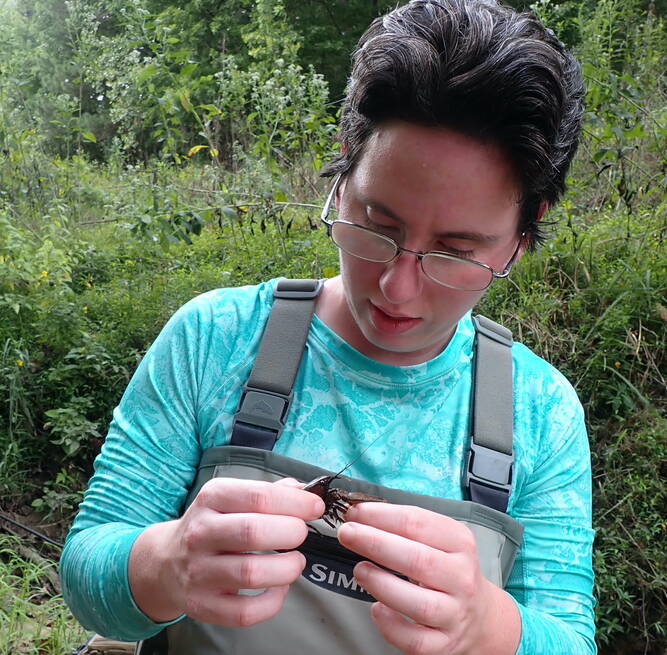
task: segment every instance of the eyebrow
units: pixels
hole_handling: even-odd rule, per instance
[[[499,236],[486,234],[474,231],[447,231],[434,235],[438,238],[445,238],[467,240],[487,244],[494,244],[499,240]],[[364,205],[382,213],[399,223],[405,225],[406,221],[388,207],[380,202],[376,202],[366,198],[361,198]]]

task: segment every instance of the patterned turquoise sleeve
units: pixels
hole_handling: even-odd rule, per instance
[[[198,369],[202,356],[198,325],[207,317],[200,312],[198,303],[187,305],[174,315],[141,362],[114,414],[105,444],[95,463],[95,473],[68,538],[61,560],[61,574],[65,601],[83,626],[112,638],[129,641],[148,637],[165,626],[154,623],[139,610],[132,597],[127,574],[130,552],[135,540],[147,525],[177,517],[192,479],[200,457],[195,415],[198,387]]]
[[[541,391],[543,409],[551,419],[532,426],[535,438],[525,444],[528,451],[521,453],[522,461],[531,463],[532,470],[527,471],[522,484],[513,494],[515,501],[511,513],[525,528],[524,543],[507,588],[518,603],[522,621],[522,637],[518,655],[593,655],[596,651],[595,639],[592,558],[593,531],[591,527],[591,482],[590,455],[582,407],[574,391],[562,375],[552,369],[553,373],[542,378],[550,381]],[[526,409],[526,418],[535,413],[534,408],[521,406],[521,401],[517,400],[519,417]]]

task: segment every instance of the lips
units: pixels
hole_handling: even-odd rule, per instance
[[[423,320],[420,318],[390,314],[381,309],[370,302],[371,314],[371,319],[374,325],[379,331],[392,334],[401,334],[417,326]]]

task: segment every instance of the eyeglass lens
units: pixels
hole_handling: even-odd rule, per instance
[[[430,253],[423,256],[421,262],[424,273],[433,280],[447,287],[462,290],[483,290],[492,282],[493,274],[491,270],[475,262],[443,254]],[[383,235],[360,226],[334,220],[331,229],[331,237],[336,245],[350,255],[369,261],[380,263],[389,262],[397,255],[398,249],[394,241]]]

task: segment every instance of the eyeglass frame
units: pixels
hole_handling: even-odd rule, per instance
[[[468,264],[475,264],[491,272],[492,276],[487,285],[481,289],[469,290],[468,291],[484,291],[497,279],[507,279],[515,263],[526,233],[522,231],[515,250],[502,272],[496,272],[491,266],[479,261],[465,258],[443,251],[434,251],[420,252],[407,249],[399,245],[393,238],[365,226],[342,219],[328,220],[332,204],[344,175],[343,173],[339,173],[334,180],[320,215],[320,220],[327,226],[327,235],[337,248],[356,258],[374,263],[388,264],[394,261],[403,253],[409,253],[415,255],[419,261],[422,272],[430,280],[442,286],[456,290],[467,291],[465,290],[450,286],[431,277],[423,268],[423,258],[427,255],[443,255],[448,258]],[[345,223],[382,237],[396,247],[396,253],[392,258],[384,262],[377,262],[348,252],[333,241],[332,228],[335,222]]]

